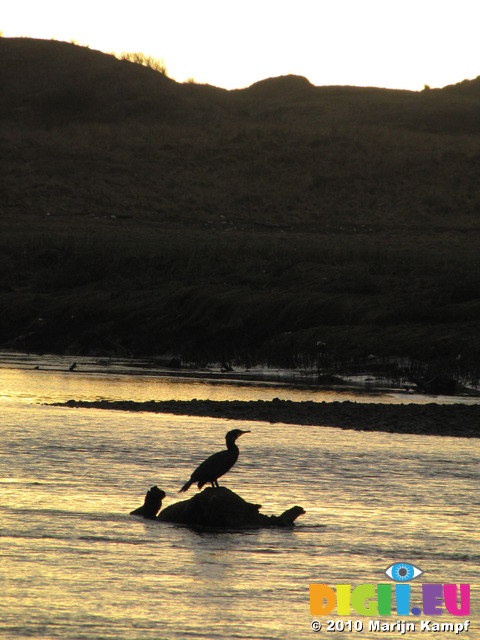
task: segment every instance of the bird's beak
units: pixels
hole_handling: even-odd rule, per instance
[[[251,433],[251,431],[249,430],[245,430],[247,431],[241,431],[240,435],[239,433],[239,438],[241,434],[242,435],[246,433]]]

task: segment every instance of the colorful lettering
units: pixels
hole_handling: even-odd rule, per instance
[[[338,584],[336,589],[337,593],[337,611],[338,615],[350,615],[350,610],[351,584]]]
[[[396,584],[396,611],[397,615],[403,615],[407,616],[410,615],[410,584]]]
[[[460,584],[460,607],[457,603],[457,584],[444,584],[444,595],[445,607],[450,614],[458,616],[466,616],[470,615],[470,584]]]
[[[327,615],[334,609],[336,602],[336,598],[334,590],[329,586],[322,584],[309,584],[310,602],[310,614],[316,616]]]
[[[423,613],[426,615],[442,615],[442,609],[441,605],[443,601],[443,584],[430,583],[432,584],[422,584],[423,602]]]
[[[392,595],[392,584],[377,584],[378,602],[378,614],[387,616],[391,615]]]
[[[388,616],[392,614],[392,584],[381,584],[375,585],[366,583],[356,586],[353,591],[350,584],[336,584],[336,591],[330,586],[323,584],[310,584],[310,613],[315,616],[324,616],[330,614],[336,607],[338,616],[349,616],[352,608],[357,614],[367,616]],[[456,616],[470,616],[470,584],[455,584],[423,583],[422,588],[423,604],[423,614],[427,616],[439,616],[443,614],[443,603],[449,614]],[[411,585],[404,583],[395,583],[396,614],[400,616],[420,615],[422,610],[416,606],[410,610],[411,602]]]
[[[375,599],[375,586],[372,584],[363,584],[356,587],[352,592],[351,601],[353,607],[357,613],[361,615],[372,616],[377,615],[377,603]]]

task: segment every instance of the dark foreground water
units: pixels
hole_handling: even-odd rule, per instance
[[[318,637],[401,637],[401,630],[384,633],[368,631],[368,617],[353,612],[341,620],[362,621],[364,631],[327,632],[327,617],[319,635],[312,632],[308,587],[309,583],[350,584],[389,582],[383,571],[393,562],[408,561],[426,572],[412,584],[412,605],[421,606],[421,582],[471,583],[470,629],[463,637],[480,639],[479,440],[342,431],[330,428],[261,423],[44,406],[37,401],[60,401],[80,395],[85,399],[122,396],[128,399],[161,399],[161,381],[157,380],[154,398],[148,379],[120,377],[123,391],[112,394],[112,377],[0,368],[0,411],[2,442],[0,453],[0,513],[1,559],[0,638],[137,639],[292,639]],[[293,530],[205,533],[129,517],[129,511],[142,503],[147,488],[155,483],[167,492],[166,505],[178,499],[177,491],[200,460],[223,446],[225,431],[236,426],[252,430],[239,441],[242,456],[222,483],[249,500],[262,504],[264,513],[278,513],[298,503],[307,511]],[[457,637],[452,633],[420,632],[420,623],[426,616],[404,618],[394,615],[380,621],[414,620],[418,627],[406,637]],[[438,621],[465,621],[445,613]],[[229,400],[238,397],[232,384]],[[197,384],[189,396],[199,397]]]

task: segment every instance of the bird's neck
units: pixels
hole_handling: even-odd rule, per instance
[[[237,446],[235,441],[228,441],[227,439],[226,445],[227,443],[227,448],[230,452],[235,453],[238,457],[239,451],[238,446]]]

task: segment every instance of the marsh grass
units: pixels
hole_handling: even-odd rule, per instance
[[[184,235],[173,230],[149,235],[132,229],[129,235],[113,230],[101,236],[88,234],[35,235],[27,239],[22,233],[1,242],[0,259],[3,269],[2,304],[11,311],[2,318],[0,341],[21,348],[78,353],[121,353],[129,355],[173,354],[198,362],[220,361],[265,362],[274,365],[316,367],[325,371],[365,360],[371,353],[380,359],[404,356],[438,365],[443,370],[472,369],[478,355],[475,341],[480,316],[476,246],[472,245],[459,254],[454,242],[439,254],[437,246],[424,240],[423,247],[411,246],[408,237],[392,246],[379,242],[380,238],[350,238],[307,234],[255,233],[196,232]]]

